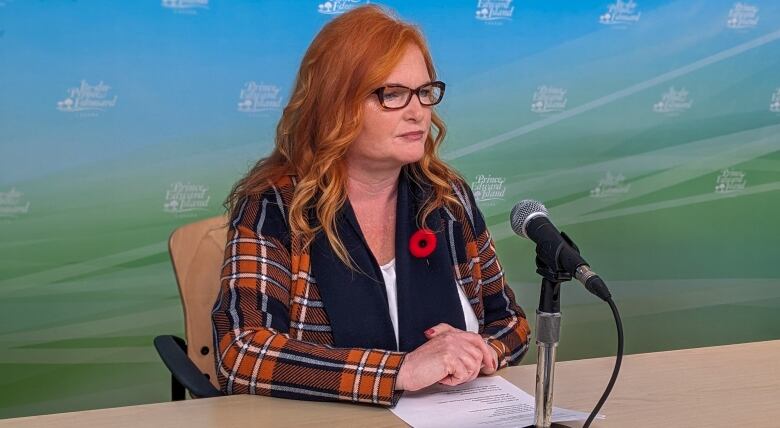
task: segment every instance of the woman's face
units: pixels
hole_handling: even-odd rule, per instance
[[[347,159],[351,165],[359,164],[371,170],[396,168],[420,160],[424,153],[424,145],[430,128],[431,116],[431,107],[422,106],[417,96],[413,95],[408,105],[402,109],[388,110],[383,108],[377,96],[373,94],[365,100],[363,122],[361,132],[348,150]],[[383,85],[398,84],[414,89],[431,81],[421,50],[415,45],[410,45]]]

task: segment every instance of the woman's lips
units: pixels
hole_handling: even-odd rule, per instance
[[[424,134],[424,132],[420,131],[416,132],[413,132],[400,135],[399,137],[410,141],[417,141],[423,138]]]

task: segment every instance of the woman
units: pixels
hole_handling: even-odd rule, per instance
[[[231,216],[220,294],[213,312],[218,379],[225,394],[246,393],[315,400],[340,400],[394,406],[403,390],[417,390],[436,382],[455,386],[519,361],[527,349],[529,326],[506,281],[482,216],[467,185],[457,173],[439,159],[437,151],[445,135],[444,124],[432,109],[443,97],[445,84],[438,82],[425,41],[417,28],[393,18],[377,6],[360,6],[326,24],[304,55],[291,98],[278,124],[275,149],[235,185],[227,201]]]

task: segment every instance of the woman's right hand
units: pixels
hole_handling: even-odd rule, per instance
[[[425,333],[430,339],[413,351],[407,354],[400,368],[395,389],[413,391],[418,390],[438,382],[448,385],[458,385],[472,380],[477,377],[484,366],[494,364],[495,358],[494,354],[479,335],[456,329],[445,324],[439,324]]]

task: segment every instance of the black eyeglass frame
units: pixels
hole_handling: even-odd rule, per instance
[[[405,108],[412,99],[412,95],[416,95],[421,105],[426,106],[431,106],[439,104],[442,100],[444,96],[446,86],[444,82],[440,81],[433,81],[424,84],[414,89],[401,85],[389,85],[377,88],[371,93],[376,95],[382,107],[388,110],[397,110]],[[409,90],[407,99],[403,105],[398,107],[389,107],[385,105],[384,96],[384,92],[386,88],[403,88]],[[439,98],[435,103],[427,104],[421,99],[419,91],[428,86],[439,88],[441,90],[441,94]]]

